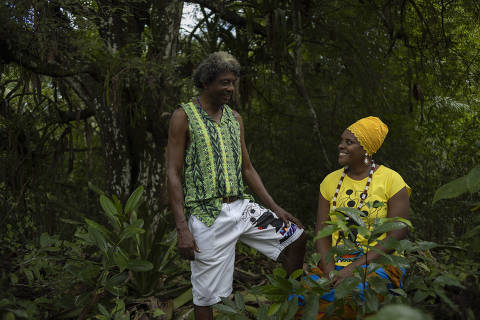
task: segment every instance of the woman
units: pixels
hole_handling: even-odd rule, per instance
[[[350,126],[343,132],[339,146],[338,162],[343,168],[335,171],[326,176],[320,186],[317,218],[316,233],[326,226],[325,222],[330,220],[329,213],[337,208],[345,207],[356,208],[366,213],[364,219],[367,226],[376,218],[392,217],[401,217],[408,220],[410,188],[398,173],[382,165],[376,164],[372,157],[381,146],[388,132],[388,128],[378,117],[367,117],[359,120]],[[356,244],[357,251],[343,256],[336,256],[334,261],[326,261],[327,252],[334,246],[342,245],[344,237],[341,233],[337,232],[329,236],[319,239],[316,243],[316,249],[321,255],[320,266],[326,276],[331,277],[331,284],[335,287],[344,279],[350,276],[356,267],[366,265],[379,257],[380,253],[370,249],[367,255],[365,245],[369,242],[359,234],[349,235],[350,240]],[[382,269],[377,272],[382,277],[387,278],[398,286],[403,272]],[[407,232],[407,227],[399,230],[395,230],[381,236],[381,240],[390,237],[397,239],[403,239]],[[377,243],[369,244],[384,252],[389,253],[389,250]],[[323,297],[326,301],[333,301],[334,289],[332,292]],[[365,204],[370,202],[374,206],[369,206]],[[378,206],[381,201],[386,205]],[[337,270],[336,274],[330,272]]]

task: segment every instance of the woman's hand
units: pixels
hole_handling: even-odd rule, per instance
[[[350,265],[345,267],[339,271],[338,271],[336,275],[331,278],[331,286],[335,288],[336,287],[346,278],[352,276],[353,272],[353,268],[351,268],[351,263]]]

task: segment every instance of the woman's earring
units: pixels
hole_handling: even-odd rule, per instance
[[[369,154],[365,153],[365,157],[364,161],[365,165],[368,165],[369,164],[368,155]]]

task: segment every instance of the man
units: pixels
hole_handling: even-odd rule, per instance
[[[289,213],[276,204],[265,188],[258,174],[250,161],[244,138],[244,129],[241,116],[227,105],[234,92],[234,85],[240,73],[240,65],[233,56],[225,52],[217,52],[208,56],[193,73],[194,84],[200,91],[200,96],[189,103],[183,104],[173,113],[170,123],[168,142],[168,165],[167,169],[169,198],[176,225],[178,238],[178,249],[181,255],[191,261],[193,299],[196,319],[213,319],[211,307],[232,292],[232,287],[236,241],[239,240],[256,249],[274,260],[282,253],[283,264],[288,273],[302,268],[305,249],[305,236],[300,222]],[[244,192],[243,179],[251,189],[270,210],[266,209],[254,202],[252,198]]]

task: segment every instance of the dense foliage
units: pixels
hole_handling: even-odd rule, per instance
[[[480,154],[480,97],[477,89],[480,81],[480,8],[476,1],[415,0],[307,1],[271,0],[231,1],[191,1],[198,13],[190,30],[181,27],[183,1],[121,0],[4,1],[0,7],[0,112],[1,276],[0,311],[5,319],[75,318],[122,319],[160,316],[170,318],[191,312],[187,262],[176,259],[174,230],[166,200],[165,175],[165,149],[169,116],[178,103],[197,95],[189,78],[194,67],[207,53],[226,49],[237,57],[243,66],[234,105],[245,121],[247,146],[254,165],[277,202],[302,220],[312,237],[319,183],[327,173],[336,168],[336,145],[345,126],[366,115],[377,115],[387,123],[391,131],[375,160],[398,171],[412,188],[409,246],[402,244],[410,267],[409,280],[395,301],[417,307],[436,318],[473,318],[478,309],[479,268],[478,161]],[[240,246],[235,286],[244,292],[261,282],[276,267],[249,249]],[[232,315],[284,315],[293,310],[274,303],[286,297],[273,298],[254,291],[247,296],[237,295]],[[282,282],[288,290],[303,287],[297,279],[286,279],[280,270],[269,276],[272,287]],[[371,301],[361,313],[370,314],[382,306]],[[310,246],[306,268],[312,268],[315,259]],[[387,316],[401,306],[380,309]]]

